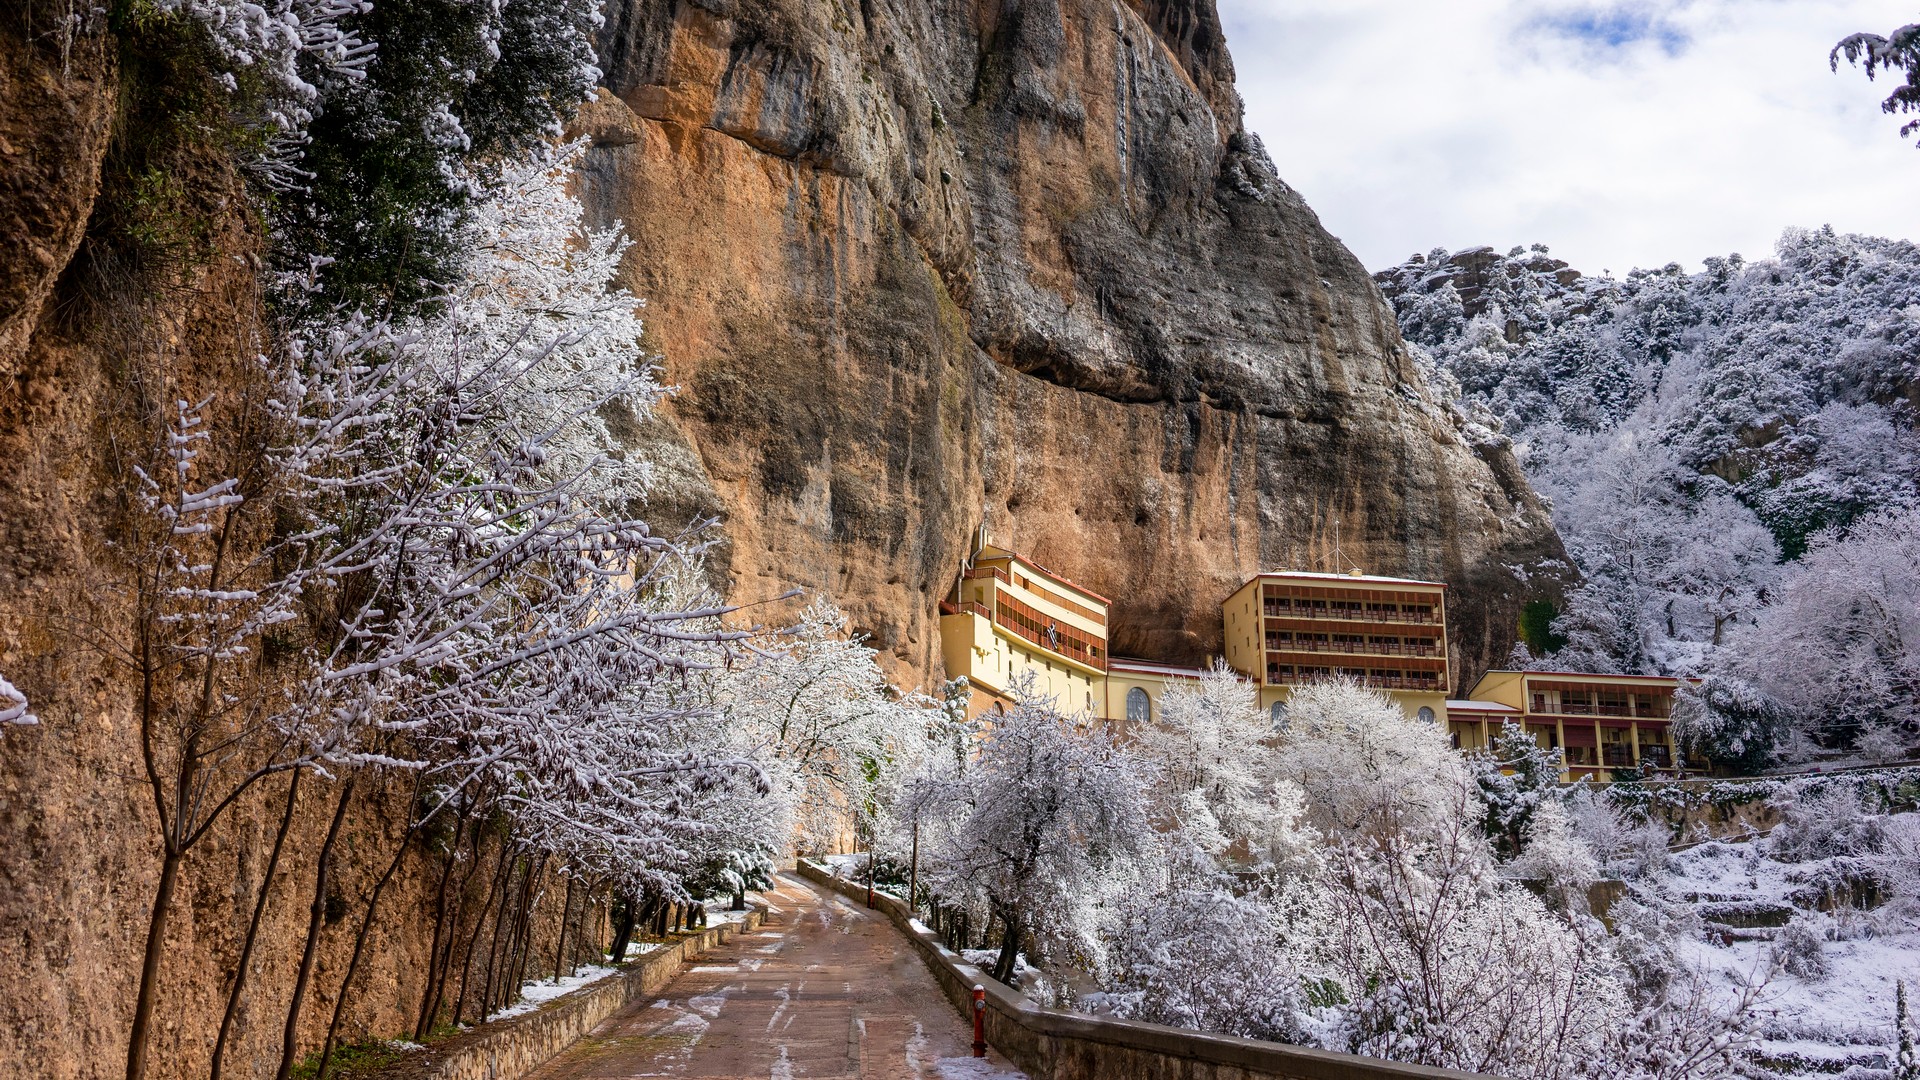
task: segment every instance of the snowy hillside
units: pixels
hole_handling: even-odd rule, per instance
[[[1836,793],[1799,803],[1769,836],[1742,843],[1709,842],[1679,854],[1654,888],[1698,922],[1679,952],[1680,959],[1709,973],[1709,983],[1724,1005],[1746,1002],[1754,1022],[1753,1075],[1804,1077],[1845,1074],[1862,1078],[1888,1076],[1897,1040],[1895,1021],[1896,982],[1904,980],[1912,992],[1920,986],[1920,813],[1870,815],[1848,794]]]
[[[1920,396],[1920,249],[1908,242],[1820,231],[1788,230],[1773,259],[1712,258],[1694,275],[1675,265],[1616,278],[1584,276],[1539,247],[1501,255],[1485,248],[1418,256],[1377,276],[1430,379],[1455,397],[1471,438],[1513,445],[1533,484],[1546,497],[1583,581],[1561,604],[1529,611],[1527,663],[1580,670],[1715,676],[1700,704],[1714,735],[1712,759],[1757,768],[1775,759],[1846,753],[1881,761],[1903,758],[1919,742],[1914,691],[1920,684],[1920,600],[1916,599],[1920,448],[1913,421]]]

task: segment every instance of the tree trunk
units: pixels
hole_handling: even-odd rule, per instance
[[[556,946],[556,956],[554,966],[554,982],[558,982],[562,976],[562,969],[566,962],[565,948],[575,886],[575,879],[569,875],[560,918]]]
[[[184,852],[176,851],[169,841],[163,853],[162,871],[152,908],[140,983],[129,1041],[126,1074],[128,1080],[143,1080],[146,1066],[149,1030],[165,936]]]
[[[356,934],[348,966],[342,980],[321,1053],[316,1080],[326,1080],[333,1051],[337,1045],[338,1032],[350,995],[351,986],[363,958],[365,945],[382,896],[406,855],[411,841],[425,820],[412,824],[402,835],[398,850],[377,882],[367,903],[366,910]],[[414,789],[408,805],[413,806],[420,793],[421,781],[417,775]]]
[[[443,874],[438,892],[434,942],[429,954],[427,979],[422,991],[420,1011],[417,1015],[413,1041],[422,1042],[439,1012],[454,953],[458,948],[459,928],[472,878],[479,866],[478,821],[474,831],[472,857],[459,880],[459,886],[450,895],[447,887],[451,879],[451,869],[461,853],[465,812],[454,834],[454,844],[449,853],[447,873]]]
[[[502,935],[509,925],[509,913],[514,911],[514,893],[513,874],[520,860],[519,855],[512,855],[508,864],[499,907],[493,917],[493,929],[489,939],[489,951],[486,977],[479,1000],[479,1018],[483,1019],[492,1012],[503,961]]]
[[[624,896],[615,898],[615,930],[610,954],[614,963],[622,962],[634,928],[635,916],[632,899]]]
[[[1021,939],[1021,924],[1017,915],[1002,913],[1002,919],[1005,925],[1005,932],[998,957],[992,973],[994,978],[1004,984],[1011,986]]]
[[[462,952],[460,985],[453,1012],[452,1022],[457,1028],[463,1016],[471,974],[474,951],[493,911],[494,899],[505,883],[504,879],[510,873],[509,844],[502,838],[499,864],[490,879],[489,891],[483,903],[478,910],[473,929]],[[478,858],[478,846],[476,841],[476,858]]]
[[[282,1053],[275,1075],[275,1080],[288,1080],[294,1065],[298,1046],[298,1024],[306,990],[310,981],[325,911],[331,852],[336,841],[357,780],[356,776],[348,779],[343,785],[333,818],[319,854],[314,893],[310,908],[309,925],[284,1028]]]
[[[253,951],[258,938],[258,930],[271,893],[278,862],[295,813],[302,769],[293,769],[282,820],[277,831],[260,889],[236,966],[235,975],[212,1054],[209,1080],[221,1080],[224,1052],[244,989]]]

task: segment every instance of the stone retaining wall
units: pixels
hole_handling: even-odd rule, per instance
[[[986,988],[986,1042],[1036,1080],[1104,1080],[1121,1076],[1135,1080],[1470,1080],[1480,1074],[1409,1065],[1353,1055],[1041,1008],[944,947],[932,932],[915,929],[903,902],[876,892],[874,902],[910,940],[949,998],[965,1015],[971,1011],[971,989],[977,984]],[[864,903],[865,886],[834,877],[826,868],[803,861],[797,866],[800,876]]]
[[[624,970],[557,999],[529,1013],[482,1025],[469,1032],[441,1042],[379,1073],[380,1080],[518,1080],[566,1048],[624,1006],[651,993],[679,974],[689,960],[730,940],[735,935],[757,930],[766,911],[756,906],[741,923],[722,923],[680,936],[628,964]]]

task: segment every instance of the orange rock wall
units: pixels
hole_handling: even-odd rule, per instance
[[[891,654],[907,682],[940,675],[934,610],[983,518],[996,539],[1115,599],[1116,652],[1193,663],[1220,647],[1219,600],[1258,569],[1331,569],[1336,543],[1347,565],[1452,582],[1463,680],[1507,652],[1529,575],[1561,554],[1543,510],[1504,451],[1475,452],[1421,382],[1377,288],[1243,133],[1225,45],[1209,0],[1124,4],[1071,0],[986,3],[615,0],[602,43],[607,88],[578,124],[593,143],[584,188],[592,214],[630,230],[627,283],[649,301],[653,340],[681,394],[642,438],[664,461],[654,513],[669,524],[712,512],[725,518],[736,598],[757,601],[796,585],[828,592]]]

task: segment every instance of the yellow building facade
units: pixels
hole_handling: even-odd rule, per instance
[[[1650,774],[1679,775],[1680,771],[1671,732],[1673,702],[1682,680],[1658,676],[1602,675],[1569,672],[1496,670],[1487,672],[1474,687],[1470,700],[1450,703],[1449,726],[1459,746],[1486,746],[1502,721],[1522,724],[1542,747],[1563,750],[1567,780],[1607,780],[1615,770],[1635,770]]]
[[[1290,572],[1261,574],[1247,582],[1222,604],[1227,663],[1258,684],[1263,708],[1284,707],[1293,687],[1318,679],[1343,676],[1386,692],[1409,714],[1434,723],[1444,719],[1451,676],[1447,642],[1446,587],[1443,583],[1358,574],[1342,575]]]
[[[1410,717],[1444,725],[1459,750],[1486,749],[1504,723],[1520,724],[1545,748],[1563,750],[1566,780],[1607,780],[1616,769],[1678,775],[1670,727],[1676,678],[1543,671],[1489,671],[1466,699],[1448,699],[1452,678],[1447,633],[1447,586],[1437,582],[1365,574],[1261,573],[1238,588],[1222,604],[1225,662],[1258,690],[1259,702],[1279,726],[1294,688],[1321,678],[1345,677],[1386,692]],[[1011,708],[1013,688],[1025,677],[1061,710],[1113,723],[1123,731],[1158,719],[1170,688],[1199,680],[1202,670],[1109,654],[1110,600],[1008,548],[993,545],[983,534],[976,552],[939,608],[943,655],[949,676],[966,676],[972,689],[970,716]]]
[[[1174,685],[1199,679],[1201,670],[1139,659],[1111,657],[1108,647],[1110,600],[1016,552],[983,538],[941,607],[942,650],[948,676],[965,676],[973,689],[972,716],[1010,708],[1013,688],[1024,676],[1060,709],[1114,722],[1149,722],[1160,713],[1162,696]],[[1223,602],[1226,663],[1257,688],[1261,706],[1280,720],[1293,686],[1321,677],[1344,675],[1385,691],[1414,716],[1436,721],[1444,717],[1449,672],[1446,637],[1446,586],[1441,583],[1369,576],[1292,573],[1259,574]]]
[[[1107,638],[1108,600],[1014,552],[983,542],[941,606],[940,625],[943,657],[949,677],[965,676],[974,691],[969,704],[970,715],[1004,710],[1012,705],[1012,689],[1025,677],[1032,677],[1034,690],[1066,712],[1084,712],[1103,717],[1108,663]]]

